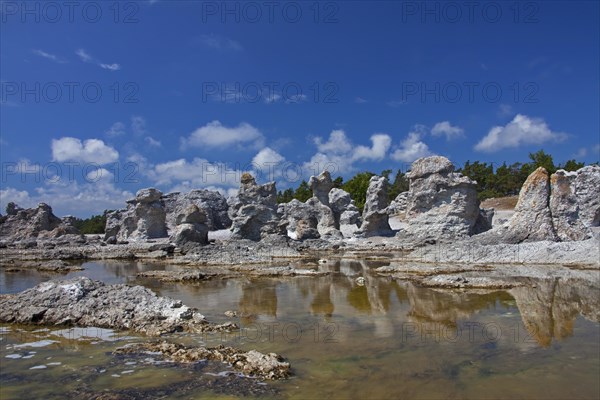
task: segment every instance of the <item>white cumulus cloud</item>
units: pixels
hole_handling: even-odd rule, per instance
[[[419,158],[433,155],[427,144],[422,141],[420,132],[410,132],[406,138],[401,142],[399,147],[391,154],[391,158],[396,161],[411,162]]]
[[[119,157],[118,151],[112,147],[105,144],[102,140],[96,139],[89,139],[82,142],[80,139],[69,137],[65,137],[58,139],[53,139],[51,144],[53,161],[61,162],[70,161],[85,162],[89,163],[106,164],[117,161]]]
[[[258,129],[247,123],[243,122],[235,127],[227,127],[222,125],[220,121],[216,120],[193,131],[188,138],[182,138],[181,144],[182,150],[191,147],[225,148],[236,145],[241,145],[252,148],[262,148],[264,141],[264,136]]]
[[[448,141],[451,140],[460,138],[464,137],[464,130],[458,126],[454,126],[448,121],[442,121],[444,122],[439,122],[435,124],[431,130],[431,134],[435,137],[445,136]]]
[[[317,173],[325,169],[329,170],[332,173],[342,173],[350,171],[354,169],[353,163],[360,161],[380,161],[385,158],[391,145],[391,136],[381,133],[372,135],[370,139],[372,143],[370,147],[362,145],[354,145],[349,139],[343,130],[335,130],[330,133],[329,137],[326,141],[321,137],[315,137],[314,142],[317,147],[317,153],[313,155],[309,161],[304,164],[304,168]]]
[[[507,148],[516,148],[525,145],[535,144],[537,145],[549,142],[559,142],[566,139],[568,135],[565,133],[552,131],[544,120],[539,118],[531,118],[525,115],[517,114],[511,122],[504,126],[496,126],[491,129],[486,136],[481,139],[475,146],[475,150],[485,152],[493,152]]]

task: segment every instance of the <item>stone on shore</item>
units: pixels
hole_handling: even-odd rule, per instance
[[[123,284],[109,285],[83,277],[62,281],[47,281],[20,293],[8,295],[0,295],[0,322],[42,325],[59,325],[108,328],[123,330],[130,330],[153,336],[180,331],[200,332],[211,330],[219,330],[219,326],[209,324],[201,313],[184,305],[179,301],[164,297],[159,297],[152,291],[141,286],[130,286]]]

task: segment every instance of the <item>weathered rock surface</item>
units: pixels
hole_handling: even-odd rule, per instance
[[[163,203],[161,200],[162,194],[159,190],[152,188],[138,190],[135,198],[127,201],[128,204],[126,209],[117,210],[107,214],[107,221],[105,229],[105,240],[113,236],[119,240],[125,240],[129,239],[140,240],[154,238],[167,237],[166,214]]]
[[[518,201],[511,219],[506,223],[480,235],[476,236],[476,240],[484,244],[533,242],[547,240],[556,241],[558,238],[555,232],[552,217],[549,206],[550,192],[550,184],[548,172],[543,167],[539,167],[527,178],[520,191]]]
[[[388,182],[386,177],[373,176],[370,180],[366,196],[366,200],[362,217],[363,221],[358,235],[367,236],[386,236],[392,234],[392,230],[389,224],[389,220],[387,210],[389,204],[388,195]]]
[[[408,199],[409,191],[403,192],[397,195],[397,196],[389,205],[387,211],[390,216],[397,215],[403,217],[405,216],[406,211],[408,204]]]
[[[207,218],[206,214],[195,205],[191,203],[186,209],[179,212],[175,217],[175,222],[177,225],[169,239],[177,246],[182,247],[188,244],[208,244],[208,233],[209,229],[206,224]]]
[[[361,215],[359,210],[356,206],[349,193],[339,188],[332,188],[329,193],[329,204],[339,225],[359,225],[361,222]]]
[[[574,172],[559,170],[550,177],[551,192],[549,206],[554,228],[559,239],[563,241],[574,240],[583,240],[592,236],[592,231],[588,228],[600,225],[600,166],[591,165]]]
[[[329,205],[329,194],[332,189],[334,185],[329,172],[324,170],[319,176],[311,176],[308,183],[309,187],[313,193],[313,197],[316,197],[321,204]]]
[[[33,238],[55,238],[62,237],[66,235],[76,235],[81,238],[80,233],[72,224],[73,219],[60,219],[53,214],[50,206],[44,203],[40,203],[36,208],[27,209],[23,209],[13,203],[9,203],[7,207],[8,214],[4,216],[0,216],[0,238],[6,240],[15,241]]]
[[[289,237],[296,240],[315,239],[320,237],[318,229],[318,222],[319,214],[317,210],[313,207],[296,199],[294,199],[288,203],[280,204],[278,208],[278,212],[282,217],[282,222],[284,225]]]
[[[220,345],[220,346],[212,348],[200,347],[189,347],[179,344],[164,341],[156,343],[139,343],[125,346],[115,350],[115,354],[136,354],[149,352],[162,354],[167,360],[179,363],[192,363],[207,359],[229,363],[236,369],[247,375],[270,380],[284,379],[290,376],[290,364],[284,361],[282,357],[274,353],[264,354],[254,350],[243,352],[237,349]]]
[[[275,182],[270,182],[263,185],[258,185],[253,176],[245,172],[241,178],[241,183],[239,191],[237,195],[232,197],[228,200],[229,210],[229,215],[232,221],[232,237],[237,238],[243,238],[257,241],[269,235],[276,234],[280,235],[285,233],[279,222],[279,215],[277,214],[276,191]]]
[[[318,223],[317,228],[321,237],[334,238],[341,238],[342,235],[339,229],[339,216],[337,219],[329,201],[329,194],[334,185],[329,172],[324,170],[318,177],[311,176],[309,180],[309,186],[313,193],[313,197],[307,200],[306,204],[317,212]]]
[[[229,228],[231,225],[231,220],[228,214],[228,206],[226,198],[220,192],[201,189],[199,190],[192,190],[187,193],[182,193],[176,192],[167,194],[162,197],[166,213],[166,220],[169,230],[174,230],[177,224],[176,220],[177,216],[190,205],[195,205],[206,214],[207,219],[206,223],[210,231]]]
[[[407,174],[410,182],[409,191],[400,195],[394,207],[398,211],[403,212],[408,225],[402,229],[398,235],[415,237],[421,239],[452,239],[466,237],[484,229],[489,228],[486,224],[486,215],[481,215],[477,198],[476,183],[462,174],[454,172],[454,166],[447,158],[439,156],[433,156],[416,160]],[[476,222],[481,218],[476,230]]]
[[[0,295],[0,322],[45,325],[73,325],[83,327],[95,327],[131,330],[153,336],[179,331],[188,331],[197,332],[222,329],[217,325],[212,325],[196,310],[183,305],[178,301],[164,297],[158,297],[154,292],[141,286],[130,286],[122,284],[110,285],[84,277],[79,277],[71,280],[43,282],[35,287],[13,295]]]

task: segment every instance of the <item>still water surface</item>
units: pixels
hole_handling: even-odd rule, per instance
[[[535,288],[524,287],[507,290],[446,290],[421,288],[412,284],[375,276],[370,271],[381,264],[353,261],[342,261],[318,266],[333,273],[322,277],[264,278],[242,278],[209,281],[198,284],[161,283],[154,280],[137,278],[136,273],[152,269],[173,269],[177,268],[137,262],[95,262],[83,264],[85,270],[58,276],[31,271],[12,273],[0,272],[0,293],[15,293],[50,279],[63,279],[82,275],[109,283],[143,284],[161,295],[180,299],[202,311],[210,321],[218,323],[233,320],[243,328],[232,334],[181,334],[174,338],[189,345],[228,345],[284,355],[293,366],[294,377],[286,381],[244,385],[229,372],[226,366],[200,366],[182,368],[158,361],[158,357],[118,358],[109,353],[127,343],[149,340],[140,336],[97,329],[46,329],[11,326],[0,327],[0,398],[59,398],[67,396],[85,398],[94,393],[107,392],[126,398],[202,398],[252,396],[298,399],[325,398],[383,399],[395,398],[448,399],[600,399],[600,325],[599,288],[589,283],[554,279],[535,281]],[[237,310],[238,318],[228,318],[223,313],[228,310]],[[365,285],[356,284],[357,276],[365,277]]]

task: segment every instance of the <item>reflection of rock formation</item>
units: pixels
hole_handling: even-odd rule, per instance
[[[277,283],[275,282],[265,280],[260,282],[251,282],[243,286],[242,291],[243,292],[239,303],[239,307],[242,317],[242,322],[249,323],[253,322],[258,315],[264,315],[276,317],[277,313],[277,300],[276,287]]]
[[[447,290],[431,289],[418,287],[411,283],[406,283],[405,285],[411,309],[409,313],[409,320],[416,322],[436,322],[441,323],[447,326],[456,326],[458,320],[468,318],[473,314],[482,309],[493,306],[499,300],[510,300],[510,296],[506,292],[502,291],[488,292],[484,293],[478,292],[458,292]]]
[[[598,295],[599,287],[589,283],[555,279],[535,281],[537,288],[525,287],[520,287],[510,290],[516,301],[520,311],[523,322],[530,336],[536,340],[540,345],[546,347],[550,345],[553,338],[560,340],[571,336],[573,332],[574,321],[579,314],[592,321],[600,322],[600,299]]]

